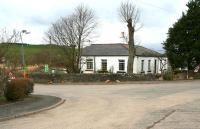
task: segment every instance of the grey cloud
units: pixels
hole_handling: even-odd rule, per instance
[[[96,12],[97,17],[101,19],[101,21],[106,22],[112,24],[119,23],[120,21],[118,16],[117,9],[119,7],[121,0],[80,0],[72,1],[68,3],[64,0],[58,1],[61,3],[56,4],[57,0],[52,0],[52,3],[48,5],[48,0],[46,5],[43,6],[40,4],[39,7],[37,6],[38,2],[34,2],[33,1],[34,5],[30,5],[28,1],[22,0],[18,0],[25,4],[23,6],[19,6],[18,2],[10,0],[3,0],[0,5],[0,17],[1,19],[0,26],[4,25],[8,26],[18,20],[20,27],[23,26],[35,29],[36,32],[31,34],[33,35],[37,33],[42,34],[48,26],[62,16],[65,16],[72,12],[74,7],[82,2],[89,5],[89,7],[93,8]],[[150,42],[156,43],[154,42],[166,40],[165,39],[163,30],[167,30],[169,25],[173,24],[173,20],[179,16],[177,13],[182,9],[177,9],[184,4],[181,2],[187,0],[178,0],[174,1],[170,0],[132,0],[133,2],[138,1],[141,12],[141,22],[144,26],[142,27],[146,29],[151,33],[155,33],[154,31],[156,30],[160,31],[155,34],[162,33],[161,36],[145,40]],[[152,5],[146,5],[139,1],[143,1],[151,4],[159,7],[152,7]],[[105,33],[101,26],[99,29],[101,34]],[[147,38],[141,32],[141,40]],[[105,31],[109,31],[111,35],[113,31],[108,28],[109,29]],[[35,35],[39,39],[42,35]],[[161,48],[158,43],[158,49]],[[116,24],[117,28],[120,24]],[[44,1],[40,3],[44,4]],[[18,26],[18,23],[15,25]],[[11,2],[4,2],[9,1]]]

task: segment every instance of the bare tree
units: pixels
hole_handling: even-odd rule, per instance
[[[165,56],[162,56],[158,57],[159,62],[160,60],[160,65],[161,77],[163,78],[165,71],[167,68],[166,67],[168,63],[167,62],[167,58]]]
[[[63,17],[53,24],[47,33],[47,37],[51,37],[52,42],[53,42],[61,46],[65,49],[66,53],[66,54],[70,55],[71,61],[72,59],[72,64],[74,72],[80,71],[81,49],[85,41],[89,40],[90,37],[92,33],[97,25],[96,16],[95,18],[94,12],[93,10],[86,6],[81,4],[82,5],[77,6],[72,14],[66,17]]]
[[[20,39],[20,33],[18,31],[14,30],[11,32],[10,32],[5,28],[4,28],[0,30],[0,64],[3,63],[5,63],[5,55],[7,52],[9,48],[11,43],[15,43],[19,41]],[[4,65],[1,65],[0,68],[0,97],[3,93],[4,84],[6,80],[5,70]]]
[[[128,2],[122,2],[119,9],[119,15],[122,21],[126,23],[127,23],[128,31],[128,38],[129,54],[127,69],[127,73],[130,74],[134,73],[133,72],[133,69],[134,59],[136,51],[135,46],[135,42],[134,35],[136,31],[136,25],[138,24],[139,20],[139,12],[135,5],[134,4],[127,1]]]
[[[1,59],[5,54],[8,50],[10,43],[15,43],[19,41],[20,41],[20,32],[16,31],[15,29],[11,32],[10,32],[5,28],[4,28],[0,30],[0,62],[1,60]]]
[[[19,41],[20,39],[20,32],[14,29],[14,30],[11,31],[13,32],[9,32],[6,28],[4,28],[0,30],[0,43],[15,43]]]

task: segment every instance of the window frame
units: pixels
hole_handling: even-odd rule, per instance
[[[144,60],[141,60],[141,73],[144,73]]]
[[[93,62],[93,59],[86,59],[86,70],[93,70],[94,69],[93,64],[94,60]],[[91,65],[88,65],[89,64]],[[88,68],[88,66],[89,66],[89,67]]]
[[[119,67],[119,71],[125,71],[125,60],[123,59],[119,59],[118,61]],[[121,67],[120,68],[121,64],[123,69],[120,69]],[[123,64],[123,65],[122,66],[122,64]]]
[[[107,59],[101,59],[101,70],[103,71],[107,71],[107,63]],[[105,66],[102,65],[106,64]],[[104,70],[104,68],[105,68],[105,69]]]
[[[151,72],[151,60],[148,60],[148,72]]]

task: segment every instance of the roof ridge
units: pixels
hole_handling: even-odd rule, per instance
[[[84,54],[82,55],[116,55],[120,56],[121,55],[125,56],[126,55],[127,57],[128,53],[128,44],[120,43],[111,43],[113,44],[109,43],[111,44],[91,44],[91,45],[84,48],[83,52]],[[136,51],[136,55],[139,56],[150,56],[157,55],[160,54],[158,55],[162,54],[160,53],[155,50],[153,50],[149,48],[143,47],[145,46],[135,45]]]
[[[124,45],[129,45],[127,44],[121,44],[121,46],[128,50],[128,48]]]
[[[124,43],[99,43],[101,44],[97,43],[92,44],[90,45],[120,45]]]
[[[157,52],[157,51],[146,47],[140,46],[141,47],[142,47],[147,50],[151,50],[149,51],[155,52],[160,54],[162,53]]]

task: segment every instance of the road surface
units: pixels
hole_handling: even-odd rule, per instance
[[[35,94],[51,95],[60,97],[67,100],[66,102],[57,108],[37,114],[24,117],[2,122],[0,122],[0,129],[192,129],[200,129],[200,80],[195,81],[186,81],[145,84],[129,84],[107,85],[45,85],[37,84],[35,87]]]

